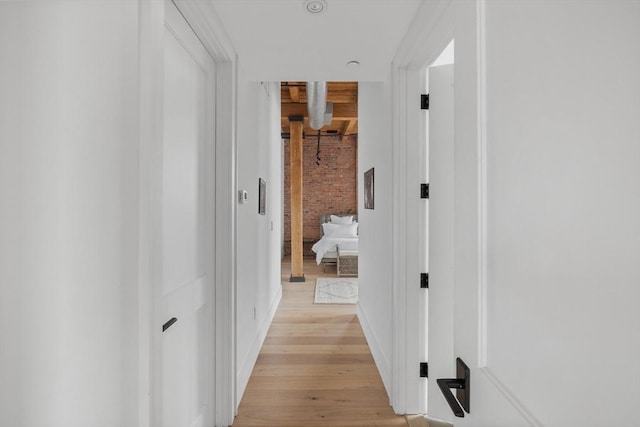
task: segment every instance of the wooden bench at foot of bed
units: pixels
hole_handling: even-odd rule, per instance
[[[329,266],[336,266],[337,269],[337,252],[328,252],[323,256],[322,261],[323,268],[323,272],[326,272],[326,268]]]
[[[337,276],[358,276],[358,250],[341,250],[338,245],[337,256]]]

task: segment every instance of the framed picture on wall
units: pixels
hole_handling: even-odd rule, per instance
[[[266,211],[266,182],[261,178],[259,178],[259,194],[258,213],[262,215],[265,215]]]
[[[374,209],[374,167],[365,172],[364,177],[364,209]]]

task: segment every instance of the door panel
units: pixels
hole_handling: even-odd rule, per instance
[[[444,66],[430,67],[428,71],[430,100],[429,111],[429,181],[430,185],[429,206],[429,249],[429,255],[428,326],[428,358],[429,368],[428,391],[428,413],[431,418],[452,421],[452,413],[438,388],[435,379],[447,377],[454,371],[453,334],[453,200],[454,189],[453,174],[454,131],[453,124],[453,64]]]
[[[194,280],[202,274],[202,208],[201,181],[202,169],[200,163],[201,159],[204,118],[204,103],[206,72],[181,45],[175,34],[168,29],[165,34],[165,83],[163,165],[163,254],[165,261],[163,265],[163,291],[165,295],[173,290]]]
[[[213,158],[208,158],[213,143],[214,127],[212,106],[215,65],[205,49],[172,3],[166,3],[164,54],[164,107],[163,122],[161,230],[162,240],[162,299],[160,303],[160,322],[164,323],[173,318],[178,320],[162,334],[162,425],[167,427],[203,425],[212,415],[207,413],[207,402],[211,401],[213,371],[212,356],[213,336],[212,321],[213,299],[212,285],[213,271],[205,259],[205,238],[212,238],[213,213],[208,208],[214,190],[204,177],[213,175]]]
[[[454,250],[455,280],[454,353],[471,367],[471,412],[455,420],[455,425],[479,427],[558,426],[566,427],[638,426],[636,410],[640,402],[640,392],[634,387],[620,387],[619,377],[640,378],[640,340],[640,314],[636,307],[640,297],[640,265],[637,261],[640,250],[640,196],[636,186],[640,180],[638,135],[640,103],[640,3],[624,1],[563,2],[499,1],[460,6],[472,18],[467,23],[472,30],[463,41],[456,32],[456,71],[455,221]],[[598,108],[584,108],[590,101],[588,87],[604,87]],[[456,22],[457,28],[465,28],[464,22]],[[474,54],[480,45],[480,61]]]

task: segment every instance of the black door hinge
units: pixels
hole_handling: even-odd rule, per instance
[[[426,362],[421,362],[420,365],[420,377],[423,378],[428,378],[428,363]]]
[[[421,183],[420,194],[420,198],[423,199],[429,199],[429,184],[427,183],[423,183],[422,185]]]
[[[420,287],[423,288],[428,289],[429,285],[429,280],[428,273],[420,273]]]
[[[429,94],[421,94],[420,107],[423,110],[428,110],[429,108]]]

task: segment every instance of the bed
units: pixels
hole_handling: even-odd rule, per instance
[[[336,265],[338,275],[357,275],[358,237],[358,227],[357,216],[349,214],[347,215],[327,214],[321,216],[321,239],[313,245],[312,250],[316,255],[316,261],[318,265],[323,263],[323,271],[330,265]]]

